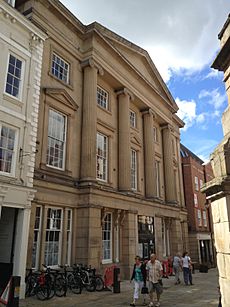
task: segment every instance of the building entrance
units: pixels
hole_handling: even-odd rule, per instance
[[[138,240],[139,252],[139,256],[143,258],[144,259],[148,258],[149,260],[151,253],[155,253],[155,238],[154,223],[154,219],[153,217],[145,216],[138,216]]]
[[[15,233],[17,216],[17,209],[13,208],[6,207],[2,207],[0,215],[0,248],[1,246],[0,253],[0,287],[1,289],[5,287],[13,271],[14,246]]]

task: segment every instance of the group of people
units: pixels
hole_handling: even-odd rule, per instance
[[[163,272],[163,268],[160,261],[157,259],[156,254],[151,254],[150,260],[141,261],[141,258],[138,256],[135,257],[135,262],[131,278],[131,283],[133,280],[134,286],[133,300],[130,306],[136,306],[136,303],[139,298],[140,292],[143,296],[143,305],[146,306],[147,304],[147,296],[149,295],[150,302],[148,306],[150,307],[154,306],[159,307],[160,305],[160,297],[163,292],[163,285],[162,280]],[[183,269],[184,282],[186,286],[190,284],[193,285],[192,280],[192,261],[187,252],[185,252],[182,257],[179,253],[173,257],[173,269],[175,276],[175,283],[176,285],[181,283],[180,278],[180,273]],[[154,291],[156,294],[156,301],[154,304]],[[146,286],[148,281],[148,287]]]

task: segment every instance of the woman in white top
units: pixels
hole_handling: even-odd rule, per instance
[[[189,285],[188,284],[189,281],[191,285],[193,284],[192,281],[192,275],[190,269],[192,264],[191,263],[191,259],[188,255],[188,252],[184,252],[183,254],[182,261],[183,273],[185,285]]]

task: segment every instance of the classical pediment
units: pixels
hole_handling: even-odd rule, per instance
[[[138,135],[137,133],[131,132],[130,136],[131,142],[139,146],[141,146],[141,139]]]
[[[51,97],[55,100],[60,102],[70,108],[76,111],[78,108],[79,107],[75,101],[68,93],[65,89],[59,88],[45,88],[44,90],[46,94],[47,95]]]

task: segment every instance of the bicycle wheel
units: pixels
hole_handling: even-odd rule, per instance
[[[49,289],[47,285],[38,285],[36,288],[35,293],[36,291],[36,296],[38,299],[44,301],[42,300],[47,300],[49,297]]]
[[[89,282],[90,283],[85,285],[87,291],[90,292],[94,292],[96,289],[96,283],[94,278],[90,278]]]
[[[103,277],[97,276],[93,277],[95,278],[96,287],[96,291],[102,291],[104,288],[104,282],[102,278]]]
[[[66,293],[66,283],[65,279],[61,276],[58,276],[55,281],[55,292],[56,296],[61,297],[65,295]]]
[[[35,291],[34,290],[37,279],[37,277],[32,275],[30,277],[29,275],[27,279],[26,277],[26,285],[25,296],[27,297],[35,295]]]
[[[70,290],[75,294],[81,294],[82,290],[81,279],[79,277],[75,277],[71,276],[69,279],[68,283],[69,285]]]

